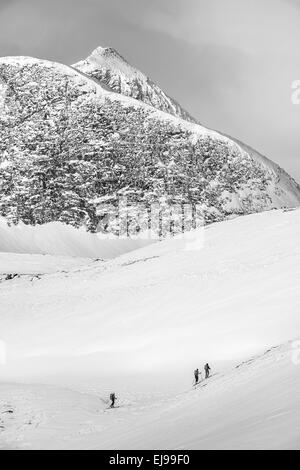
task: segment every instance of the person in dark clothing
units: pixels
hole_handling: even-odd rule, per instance
[[[111,402],[110,408],[114,408],[115,404],[115,402],[117,399],[115,393],[111,393],[110,395],[110,399],[112,403]]]
[[[199,382],[199,373],[200,375],[199,369],[196,369],[194,372],[195,380],[195,384],[196,386]]]
[[[207,380],[209,378],[211,369],[208,363],[207,363],[204,368],[205,372],[205,376]]]

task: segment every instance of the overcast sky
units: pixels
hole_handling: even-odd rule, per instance
[[[300,182],[300,105],[293,105],[291,99],[291,83],[300,79],[300,0],[0,0],[0,56],[15,55],[26,55],[55,60],[70,64],[87,56],[96,46],[110,46],[116,48],[130,62],[148,75],[204,124],[227,133],[244,141],[282,165]]]

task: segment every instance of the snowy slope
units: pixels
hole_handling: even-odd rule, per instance
[[[261,356],[266,349],[300,338],[299,299],[300,265],[299,237],[300,233],[300,210],[256,214],[212,225],[197,233],[196,239],[174,239],[155,244],[104,263],[94,263],[34,279],[20,278],[0,283],[0,322],[1,340],[6,342],[8,363],[0,366],[1,381],[0,390],[1,422],[0,447],[61,448],[299,448],[299,371],[292,359],[292,343]],[[210,362],[215,374],[206,386],[190,392],[194,368],[203,366],[206,361]],[[112,412],[105,411],[108,396],[112,389],[118,394],[120,408]],[[259,356],[234,371],[223,363],[238,364],[254,356]],[[6,385],[12,382],[53,384],[51,388],[37,385]]]
[[[152,373],[175,367],[179,370],[194,369],[196,361],[238,360],[270,346],[290,340],[300,333],[299,298],[300,265],[299,260],[300,210],[289,212],[273,212],[249,216],[211,226],[204,231],[204,246],[200,249],[203,233],[199,233],[200,245],[182,240],[171,240],[150,246],[108,262],[84,267],[73,272],[54,274],[33,282],[19,279],[0,283],[0,328],[2,339],[7,342],[10,358],[10,368],[2,371],[2,376],[9,372],[13,377],[44,373],[46,362],[53,373],[58,373],[68,365],[69,374],[95,374],[95,369],[106,375],[117,366],[123,374],[142,370]]]
[[[71,226],[57,222],[33,226],[25,225],[21,222],[17,225],[9,226],[4,218],[0,218],[0,272],[1,270],[1,253],[38,254],[43,255],[48,254],[54,256],[62,256],[84,258],[93,258],[110,259],[125,253],[138,249],[151,243],[151,240],[135,239],[108,239],[100,234],[88,233],[83,227],[78,229]],[[80,260],[78,260],[77,265],[79,264]],[[75,260],[72,264],[76,264]]]
[[[19,254],[13,253],[4,253],[0,252],[0,278],[6,274],[31,275],[48,274],[71,269],[74,268],[78,269],[81,266],[91,265],[94,261],[90,259],[74,257],[68,257],[45,255]]]
[[[119,400],[120,408],[110,411],[99,395],[83,393],[55,387],[14,385],[0,385],[0,449],[156,449],[171,450],[204,449],[299,450],[300,397],[299,392],[300,380],[299,367],[292,363],[293,351],[291,343],[274,349],[228,372],[217,375],[202,384],[195,390],[187,391],[171,398],[160,399],[146,405],[136,402],[133,395],[131,400]]]

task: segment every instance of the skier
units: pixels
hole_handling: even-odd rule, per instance
[[[115,404],[115,402],[117,399],[115,393],[111,393],[110,395],[110,399],[112,403],[111,402],[110,408],[114,408]]]
[[[195,384],[196,386],[199,382],[199,375],[200,373],[198,368],[194,371],[195,380]]]
[[[204,368],[205,372],[205,376],[207,380],[208,379],[210,375],[210,371],[211,369],[208,363],[207,363]]]

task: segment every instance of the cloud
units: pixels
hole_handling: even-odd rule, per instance
[[[0,11],[11,5],[16,3],[20,1],[21,0],[0,0]]]

